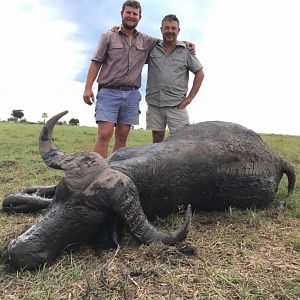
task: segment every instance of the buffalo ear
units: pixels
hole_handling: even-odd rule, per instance
[[[126,227],[123,221],[118,215],[114,214],[108,216],[109,221],[105,222],[101,227],[97,233],[89,242],[89,243],[94,249],[98,254],[99,250],[100,249],[114,249],[118,248],[121,242],[125,232]]]
[[[125,228],[125,224],[124,222],[119,216],[115,215],[116,216],[112,219],[111,230],[112,241],[116,247],[118,247],[123,237]]]

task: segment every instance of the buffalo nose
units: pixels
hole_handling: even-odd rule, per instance
[[[25,243],[22,241],[18,241],[18,239],[13,239],[8,245],[8,251],[9,261],[15,266],[19,269],[25,268],[26,269],[30,270],[35,269],[49,260],[49,254],[45,252],[41,251],[37,251],[36,247],[32,244]]]

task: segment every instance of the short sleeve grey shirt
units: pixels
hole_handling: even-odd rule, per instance
[[[92,60],[102,63],[102,65],[98,76],[97,81],[101,86],[135,86],[139,88],[141,85],[141,72],[150,51],[159,40],[142,33],[135,31],[131,44],[129,44],[128,39],[121,31],[117,32],[113,32],[109,31],[101,36],[101,37]]]
[[[151,51],[148,58],[148,73],[146,93],[146,102],[159,107],[176,106],[181,102],[186,95],[188,90],[189,72],[190,71],[194,73],[202,69],[202,65],[195,55],[190,54],[184,43],[178,41],[175,48],[172,52],[168,53],[165,52],[161,40]]]

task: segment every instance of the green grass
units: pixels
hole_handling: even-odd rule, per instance
[[[292,241],[293,246],[294,250],[300,252],[300,234],[298,234]]]
[[[300,186],[297,180],[294,195],[286,199],[287,181],[284,176],[275,199],[268,209],[258,210],[253,209],[242,211],[232,208],[225,212],[200,212],[193,215],[191,230],[185,243],[170,247],[161,244],[139,245],[130,235],[126,235],[119,249],[102,251],[85,246],[75,251],[61,254],[55,262],[38,271],[32,272],[15,270],[8,264],[6,251],[7,243],[36,222],[42,213],[10,215],[0,212],[0,299],[154,299],[271,299],[300,299]],[[0,123],[0,180],[1,184],[0,199],[10,193],[19,191],[30,185],[54,185],[64,176],[63,172],[48,168],[40,158],[37,141],[42,125]],[[61,150],[70,153],[92,149],[97,128],[70,126],[55,126],[54,134],[55,142]],[[262,135],[263,139],[278,153],[294,164],[298,178],[300,178],[300,136]],[[154,224],[165,230],[174,230],[182,221],[184,213],[171,215],[164,219],[156,219]],[[130,133],[128,145],[132,146],[151,143],[151,132],[135,130]],[[277,212],[277,206],[280,201],[285,201],[286,209],[282,212]]]

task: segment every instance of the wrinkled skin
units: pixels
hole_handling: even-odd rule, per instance
[[[243,209],[253,207],[261,208],[265,207],[273,200],[278,189],[279,183],[284,173],[288,178],[288,194],[292,193],[295,183],[295,172],[293,166],[277,154],[254,132],[236,124],[216,121],[214,122],[205,122],[188,126],[170,136],[164,143],[121,149],[108,158],[108,162],[111,167],[129,176],[135,184],[138,190],[144,211],[150,216],[157,214],[162,216],[172,212],[177,205],[187,206],[190,202],[191,206],[200,210],[223,210],[230,207],[235,207]]]
[[[45,162],[51,167],[65,170],[66,178],[55,187],[29,188],[23,193],[8,196],[3,202],[3,209],[7,211],[23,211],[38,210],[51,203],[44,217],[30,229],[15,240],[11,241],[8,247],[11,262],[17,267],[32,269],[52,260],[66,247],[71,244],[84,242],[93,238],[105,228],[109,229],[111,238],[117,243],[117,225],[122,220],[133,235],[142,242],[160,241],[167,244],[172,244],[185,238],[191,216],[188,208],[184,224],[175,233],[163,233],[154,228],[147,219],[157,215],[164,216],[182,206],[187,208],[190,203],[194,209],[209,210],[223,210],[229,207],[247,208],[252,207],[266,207],[274,197],[283,174],[288,176],[288,194],[292,193],[295,183],[295,173],[293,167],[266,145],[256,133],[237,124],[222,122],[205,122],[185,127],[171,136],[163,143],[120,149],[105,160],[95,153],[87,152],[70,155],[63,154],[51,142],[53,125],[65,112],[48,121],[40,137],[40,152]],[[37,206],[33,204],[36,198]]]

